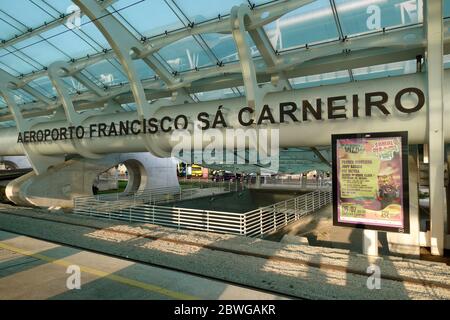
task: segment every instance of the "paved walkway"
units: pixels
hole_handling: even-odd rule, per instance
[[[185,300],[198,299],[280,299],[281,297],[184,273],[164,269],[98,254],[10,233],[0,231],[0,299],[131,299],[181,299]],[[74,272],[78,267],[80,271],[80,289],[73,289],[75,282]]]
[[[201,278],[208,277],[219,279],[219,289],[206,290],[208,299],[220,299],[230,289],[226,285],[231,283],[284,294],[301,298],[318,299],[450,299],[450,267],[444,264],[389,256],[370,257],[351,252],[347,249],[329,248],[290,243],[269,241],[238,236],[173,229],[149,224],[130,223],[95,219],[37,209],[0,205],[0,228],[6,231],[29,235],[33,237],[70,245],[74,244],[83,251],[93,250],[138,261],[147,262],[160,266],[164,271],[165,267],[177,269],[182,274],[195,274]],[[148,283],[169,290],[202,298],[194,291],[179,291],[177,286],[161,285],[160,280],[165,278],[157,273],[155,278],[145,278]],[[379,267],[381,284],[380,290],[372,290],[368,285],[371,273],[367,271],[369,267]],[[114,274],[132,269],[134,265],[110,271]],[[236,294],[237,299],[245,299],[245,294]],[[136,279],[128,274],[119,274],[125,278]],[[104,277],[91,283],[110,279]],[[189,285],[195,287],[193,280]],[[95,264],[86,266],[95,268]],[[14,285],[14,280],[7,285]],[[249,293],[247,296],[256,297]]]

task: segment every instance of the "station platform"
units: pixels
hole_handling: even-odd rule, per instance
[[[303,299],[450,299],[450,267],[443,263],[423,261],[390,256],[372,257],[354,253],[349,250],[336,248],[326,248],[221,234],[169,229],[164,227],[147,224],[122,223],[105,220],[99,220],[62,213],[50,213],[46,210],[14,207],[1,204],[0,211],[0,220],[1,230],[23,234],[48,241],[74,246],[78,249],[100,252],[120,258],[131,259],[136,262],[150,263],[156,266],[175,270],[268,292]],[[367,285],[368,278],[367,267],[377,265],[381,272],[381,290],[370,290]]]
[[[35,300],[49,299],[54,300],[96,299],[101,300],[131,299],[135,300],[148,299],[158,300],[163,299],[191,300],[206,299],[263,299],[287,299],[282,296],[267,293],[193,275],[108,256],[36,239],[8,232],[0,231],[0,300],[18,299]],[[80,285],[78,289],[73,286],[74,281],[70,278],[73,274],[71,267],[75,266],[80,268]]]

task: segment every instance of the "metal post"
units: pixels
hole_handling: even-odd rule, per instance
[[[263,212],[262,214],[262,210],[261,208],[259,213],[260,215],[260,233],[262,236],[263,232],[263,225],[262,216]]]
[[[284,214],[284,224],[287,225],[287,203],[285,200],[284,205],[284,209],[285,207]]]
[[[443,19],[443,4],[442,0],[436,0],[434,1],[425,1],[424,5],[426,9],[426,19],[425,24],[427,39],[427,73],[428,95],[428,131],[429,153],[430,214],[431,226],[431,254],[436,255],[444,255],[444,225],[446,212],[445,199],[444,174],[444,148],[443,121],[444,117],[443,100],[444,95],[443,86]]]
[[[363,254],[374,256],[378,256],[378,231],[374,230],[367,230],[366,228],[363,232]]]
[[[298,197],[294,199],[294,206],[295,220],[298,220],[297,204],[298,199]]]

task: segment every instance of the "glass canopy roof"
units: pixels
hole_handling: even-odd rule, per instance
[[[70,0],[15,0],[0,2],[0,68],[18,78],[41,71],[56,61],[73,61],[111,50],[110,45],[87,16],[81,15],[80,28],[73,28],[67,25],[67,17],[78,9]],[[316,0],[289,13],[263,27],[274,49],[281,52],[372,32],[422,23],[421,0]],[[197,25],[228,16],[232,7],[237,5],[262,6],[278,1],[270,0],[114,0],[107,10],[114,16],[139,40],[147,39],[189,27],[193,23]],[[198,68],[230,63],[238,60],[237,50],[231,34],[211,33],[187,37],[162,48],[155,55],[170,72],[184,72]],[[416,71],[414,60],[397,63],[289,79],[294,88],[300,88],[405,74]],[[112,57],[91,65],[83,70],[82,74],[100,88],[124,84],[128,81],[122,66],[116,58]],[[244,94],[244,89],[235,87],[216,91],[197,93],[195,101],[200,101],[240,96]],[[28,84],[47,98],[54,98],[56,94],[47,76],[43,74]],[[135,63],[141,80],[155,78],[155,72],[139,59]],[[81,92],[87,89],[73,78],[66,78],[65,83],[71,92]],[[16,101],[21,104],[32,102],[34,98],[22,90],[16,90]],[[450,0],[445,0],[444,17],[450,17]],[[52,25],[28,38],[27,34],[46,25]],[[5,113],[6,103],[0,97],[0,116]],[[257,57],[259,53],[249,36],[248,41],[252,47],[252,54]],[[133,104],[123,105],[125,110],[133,110]],[[0,122],[0,126],[10,125],[14,122]],[[380,14],[380,20],[369,18]]]

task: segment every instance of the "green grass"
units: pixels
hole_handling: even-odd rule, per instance
[[[188,181],[180,180],[179,181],[179,182],[181,189],[186,189],[191,188],[200,187],[206,183],[208,183],[209,182],[197,181],[192,181],[186,180]]]
[[[128,181],[124,180],[119,180],[118,183],[118,189],[107,190],[103,191],[99,191],[98,194],[107,194],[120,193],[124,192],[126,187],[128,183]]]

